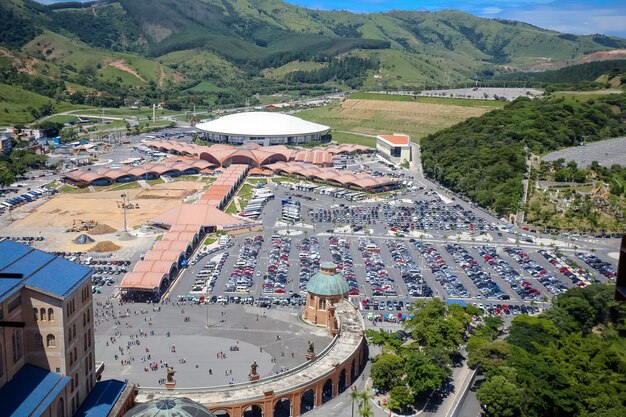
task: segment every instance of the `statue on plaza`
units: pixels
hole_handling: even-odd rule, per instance
[[[250,376],[257,375],[258,375],[257,371],[259,366],[255,360],[251,366],[250,375]]]
[[[308,348],[307,352],[310,354],[313,354],[314,352],[314,345],[312,341],[308,341]]]
[[[166,369],[167,373],[167,381],[168,383],[172,383],[175,382],[173,378],[176,372],[173,367],[169,367],[169,365]]]

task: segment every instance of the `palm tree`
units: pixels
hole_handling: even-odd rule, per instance
[[[368,391],[364,391],[358,394],[358,395],[361,400],[360,404],[359,405],[359,416],[364,417],[370,417],[374,415],[373,411],[371,407],[370,400],[371,396]]]
[[[356,400],[360,398],[360,395],[355,386],[352,390],[351,390],[349,395],[352,401],[352,417],[354,417],[354,405]]]

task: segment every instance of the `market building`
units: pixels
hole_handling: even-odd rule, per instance
[[[325,140],[331,127],[306,121],[296,117],[280,113],[260,112],[245,112],[227,115],[207,122],[196,124],[196,128],[203,132],[204,139],[211,142],[239,145],[249,143],[253,143],[264,146],[277,145],[297,145],[314,141],[320,142]]]

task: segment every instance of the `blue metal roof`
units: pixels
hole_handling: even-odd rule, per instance
[[[34,417],[42,415],[59,393],[71,381],[70,377],[61,375],[30,365],[25,365],[20,370],[9,382],[0,389],[0,404],[2,404],[2,414],[14,417]]]
[[[0,302],[22,286],[26,285],[65,299],[76,287],[80,285],[91,276],[93,270],[89,268],[50,254],[10,240],[0,241],[0,273],[22,274],[22,278],[18,279],[12,278],[0,278]]]
[[[117,380],[107,380],[96,383],[96,384],[77,412],[73,417],[107,417],[109,413],[117,401],[127,384]]]
[[[464,300],[454,299],[448,299],[447,302],[448,305],[457,304],[461,306],[462,307],[466,307],[467,305],[465,301]]]

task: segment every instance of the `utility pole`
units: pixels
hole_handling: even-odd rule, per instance
[[[156,122],[156,104],[153,104],[153,122]]]

